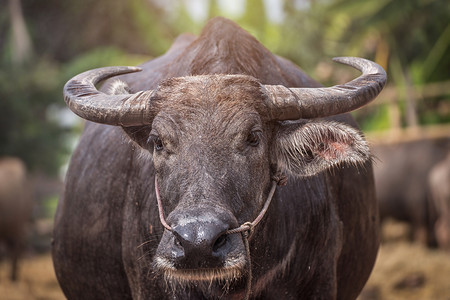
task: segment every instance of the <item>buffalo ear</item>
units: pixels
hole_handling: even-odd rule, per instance
[[[371,158],[368,144],[358,130],[345,124],[328,121],[310,121],[300,123],[286,122],[281,125],[276,135],[275,150],[278,166],[298,177],[312,176],[332,167],[343,164],[359,165],[364,163]]]
[[[124,131],[131,139],[131,140],[135,142],[141,147],[148,150],[148,138],[151,130],[151,126],[147,125],[141,126],[122,127]],[[112,95],[116,95],[133,94],[134,92],[130,88],[127,83],[121,80],[114,80],[106,86],[106,93]]]

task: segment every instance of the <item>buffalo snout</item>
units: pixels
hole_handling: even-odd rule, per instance
[[[183,220],[177,225],[173,227],[174,242],[172,248],[179,253],[177,263],[177,267],[190,269],[195,268],[213,268],[222,267],[225,257],[232,247],[231,240],[226,233],[230,225],[217,218],[202,218],[197,221],[189,222],[183,225]]]
[[[230,268],[236,269],[241,269],[245,264],[245,257],[246,253],[242,238],[240,234],[227,234],[228,230],[238,227],[238,222],[234,216],[228,211],[214,207],[205,207],[203,206],[172,212],[168,218],[172,231],[166,230],[160,243],[156,254],[161,260],[165,261],[164,266],[166,272],[168,268],[172,273],[179,271],[201,272],[215,270],[222,270]]]

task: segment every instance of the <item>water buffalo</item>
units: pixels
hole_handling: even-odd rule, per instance
[[[436,212],[436,222],[434,228],[437,241],[440,248],[450,251],[450,148],[446,158],[436,164],[431,170],[429,174],[428,181],[430,189],[431,203],[434,207]]]
[[[272,54],[243,29],[226,19],[216,18],[209,22],[199,36],[181,35],[165,55],[143,64],[140,72],[125,75],[105,89],[110,92],[98,91],[94,85],[105,78],[139,70],[131,67],[114,67],[91,70],[76,76],[65,85],[64,93],[67,104],[79,116],[96,123],[88,122],[68,169],[65,191],[57,210],[54,235],[53,256],[56,273],[65,295],[70,299],[237,299],[248,298],[275,299],[355,299],[364,285],[372,269],[379,245],[377,208],[369,149],[351,117],[345,113],[375,98],[385,84],[386,74],[381,67],[365,59],[341,58],[337,60],[361,70],[363,74],[349,83],[324,89],[288,60]],[[287,185],[273,192],[276,185],[287,183]]]
[[[430,201],[430,192],[428,182],[429,172],[439,161],[443,160],[450,149],[450,138],[446,136],[437,138],[422,138],[392,143],[373,145],[372,152],[376,159],[374,170],[376,186],[376,192],[379,203],[379,208],[381,221],[390,218],[407,223],[409,226],[408,237],[410,241],[418,241],[430,247],[436,247],[434,224],[436,220],[436,212],[433,205]]]
[[[31,209],[32,203],[27,190],[26,169],[24,164],[20,159],[12,157],[2,157],[0,160],[0,243],[3,242],[6,247],[7,253],[11,260],[11,266],[10,279],[13,281],[17,280],[18,260],[24,249],[27,226],[31,216]]]

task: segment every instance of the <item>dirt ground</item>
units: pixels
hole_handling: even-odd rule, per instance
[[[4,260],[0,265],[0,299],[5,300],[61,300],[65,298],[60,288],[55,276],[50,254],[44,254],[46,255],[29,256],[22,260],[20,264],[19,275],[19,279],[16,283],[9,280],[10,265],[5,263]]]
[[[382,243],[374,269],[359,299],[366,300],[450,300],[450,252],[446,252],[438,249],[430,249],[417,242],[413,243],[408,242],[405,238],[408,229],[406,224],[388,220],[383,226],[383,232],[384,242]]]
[[[389,223],[384,226],[383,231],[389,233],[388,237],[381,247],[373,273],[359,300],[450,300],[450,254],[439,250],[430,250],[419,244],[406,242],[401,236],[403,227],[398,224]],[[19,282],[10,282],[8,277],[9,267],[3,261],[0,265],[0,300],[54,300],[65,299],[57,283],[54,273],[50,254],[27,256],[20,264]]]

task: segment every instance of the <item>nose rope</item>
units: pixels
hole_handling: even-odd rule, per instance
[[[274,180],[272,183],[271,189],[264,205],[258,216],[257,216],[253,222],[246,222],[244,223],[240,226],[236,228],[229,230],[226,231],[227,234],[231,234],[243,232],[247,232],[252,233],[253,229],[262,219],[267,211],[273,197],[276,188],[278,184],[278,182]]]
[[[165,219],[164,214],[164,213],[160,196],[159,188],[157,178],[155,175],[155,189],[158,207],[159,213],[159,217],[162,224],[167,230],[172,231],[174,231],[173,230],[170,225],[168,225]]]
[[[243,239],[247,257],[248,263],[248,276],[247,280],[246,291],[244,299],[248,300],[251,294],[252,276],[252,266],[250,253],[249,238],[252,233],[254,228],[262,219],[267,211],[272,199],[276,189],[277,185],[286,186],[287,178],[284,174],[278,173],[272,177],[272,184],[271,189],[263,207],[258,216],[254,220],[253,222],[246,222],[236,228],[226,231],[226,234],[230,234],[241,233]],[[166,222],[164,215],[157,178],[155,175],[155,189],[159,213],[160,220],[162,225],[168,230],[173,231],[172,227]]]

